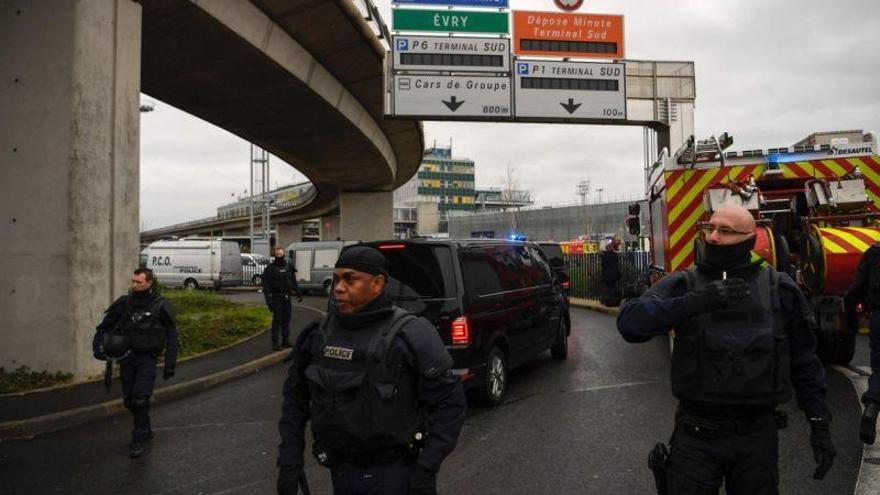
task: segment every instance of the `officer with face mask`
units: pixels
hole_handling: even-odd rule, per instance
[[[778,405],[788,402],[794,390],[799,408],[804,411],[811,427],[810,442],[817,466],[813,478],[824,478],[836,454],[829,433],[831,415],[824,400],[826,387],[824,368],[816,356],[815,324],[812,311],[800,289],[789,276],[750,259],[755,242],[755,221],[747,209],[727,205],[716,210],[707,224],[701,226],[705,250],[704,256],[699,256],[695,268],[667,275],[641,297],[624,304],[617,321],[619,331],[627,342],[642,342],[675,330],[671,377],[673,394],[679,399],[675,429],[663,476],[658,476],[658,488],[670,494],[715,494],[723,483],[729,495],[778,494],[778,428],[785,427],[786,416],[775,411]]]
[[[310,420],[314,439],[313,452],[318,463],[332,471],[333,493],[337,495],[436,495],[436,475],[443,460],[455,447],[462,425],[466,404],[460,379],[451,372],[452,359],[434,327],[428,322],[392,305],[383,293],[388,274],[387,261],[379,250],[364,246],[352,246],[343,251],[335,266],[334,300],[326,318],[300,333],[291,355],[293,362],[283,388],[284,399],[279,427],[281,438],[277,463],[280,469],[277,487],[279,495],[295,495],[299,485],[304,483],[303,462],[306,422]]]
[[[157,371],[157,356],[164,352],[163,381],[174,377],[178,350],[177,327],[172,307],[169,302],[153,291],[154,276],[151,269],[139,268],[133,272],[131,289],[128,294],[117,299],[106,311],[93,340],[93,352],[96,359],[103,360],[113,359],[119,362],[124,404],[132,413],[134,426],[131,434],[130,457],[135,458],[144,455],[144,443],[154,437],[149,416],[150,402]]]
[[[290,340],[290,323],[292,311],[290,297],[296,295],[298,302],[303,301],[295,275],[295,269],[286,261],[284,248],[277,246],[273,250],[273,261],[264,270],[262,277],[263,292],[266,304],[273,316],[271,330],[272,350],[279,350],[283,347],[292,347]]]
[[[864,304],[869,315],[870,338],[869,342],[872,373],[869,378],[867,391],[862,396],[864,408],[861,420],[859,435],[861,440],[866,444],[871,445],[875,443],[877,418],[880,413],[880,242],[868,248],[861,259],[854,279],[845,296],[845,305],[847,318],[851,331],[856,332],[859,326],[856,311],[858,304]]]

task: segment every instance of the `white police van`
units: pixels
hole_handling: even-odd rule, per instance
[[[242,284],[242,266],[240,249],[237,242],[218,239],[182,239],[155,241],[142,251],[142,258],[146,261],[145,266],[153,271],[160,283],[167,287],[204,288],[216,288],[228,286],[238,286]]]

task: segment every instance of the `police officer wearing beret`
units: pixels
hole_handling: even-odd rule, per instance
[[[334,297],[329,314],[320,322],[308,327],[298,337],[291,355],[293,361],[283,388],[284,399],[279,427],[281,438],[277,463],[280,469],[277,490],[280,495],[294,495],[304,481],[303,466],[306,422],[310,420],[314,439],[313,452],[318,463],[331,469],[334,495],[407,495],[436,494],[436,476],[444,459],[456,446],[466,409],[466,403],[460,379],[451,372],[452,360],[436,330],[429,322],[392,305],[383,293],[388,275],[387,261],[380,251],[367,246],[353,246],[344,250],[335,266]]]
[[[831,416],[824,399],[826,388],[824,369],[816,354],[815,323],[810,305],[794,281],[787,274],[751,261],[757,227],[749,211],[739,206],[725,206],[716,210],[707,224],[701,226],[705,250],[694,268],[667,275],[639,298],[625,304],[617,320],[618,328],[626,342],[643,342],[676,329],[671,366],[672,393],[680,400],[666,468],[654,466],[659,491],[665,488],[669,494],[717,494],[723,482],[728,495],[778,494],[778,429],[785,426],[785,416],[775,411],[778,405],[788,402],[794,390],[799,408],[804,411],[811,427],[810,445],[818,465],[813,478],[822,479],[837,455],[828,432]]]
[[[861,440],[866,444],[871,445],[875,443],[877,418],[880,413],[880,242],[868,248],[861,259],[854,279],[845,296],[845,303],[847,319],[852,332],[857,331],[859,325],[856,310],[858,304],[863,303],[870,316],[869,324],[870,332],[869,342],[870,352],[870,360],[872,372],[868,382],[868,388],[862,397],[864,408],[861,420],[859,435]]]
[[[290,297],[295,294],[300,303],[303,299],[295,275],[296,270],[286,261],[284,254],[284,247],[276,246],[273,250],[273,261],[264,270],[262,276],[263,292],[266,304],[272,314],[271,338],[273,350],[279,350],[283,347],[291,347],[290,338],[290,323],[292,311]]]
[[[154,275],[151,269],[139,268],[133,272],[130,293],[117,299],[106,311],[93,340],[93,352],[96,359],[119,361],[124,404],[133,414],[133,425],[129,454],[133,459],[144,454],[144,443],[154,437],[149,416],[150,402],[157,371],[157,357],[164,352],[163,381],[174,377],[178,350],[177,326],[171,304],[153,290]],[[108,386],[110,364],[108,364]]]

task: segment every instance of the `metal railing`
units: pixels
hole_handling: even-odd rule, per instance
[[[570,279],[570,296],[574,298],[597,300],[601,299],[603,288],[601,278],[602,272],[601,251],[592,253],[570,253],[564,255],[565,266]],[[644,251],[630,251],[619,253],[618,260],[621,276],[619,287],[623,298],[633,298],[641,294],[648,286],[650,263],[649,253]]]
[[[247,286],[257,286],[261,285],[262,273],[268,264],[258,263],[254,265],[242,265],[242,285]]]

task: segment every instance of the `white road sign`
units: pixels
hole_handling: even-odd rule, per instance
[[[580,119],[601,120],[626,120],[625,66],[621,63],[572,62],[554,62],[517,59],[514,64],[514,85],[515,117],[576,120]]]
[[[512,116],[511,105],[511,79],[507,77],[477,76],[393,75],[391,115],[431,118],[441,118],[476,117],[490,119],[508,118]]]
[[[393,37],[393,70],[425,70],[459,72],[510,72],[510,40],[499,38],[410,36],[400,35]]]

